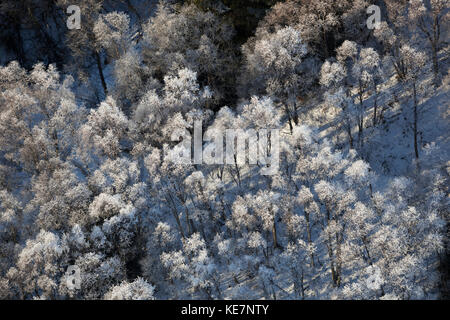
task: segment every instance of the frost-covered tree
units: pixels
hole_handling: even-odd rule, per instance
[[[352,74],[357,84],[357,93],[359,102],[358,115],[358,128],[360,145],[363,146],[363,137],[365,113],[364,98],[365,93],[369,88],[373,88],[374,94],[374,119],[376,119],[378,91],[377,88],[377,84],[380,80],[380,76],[381,72],[380,67],[380,59],[378,53],[372,48],[362,48],[352,68]]]
[[[268,32],[272,32],[284,27],[289,26],[295,28],[300,31],[303,41],[309,45],[310,50],[319,55],[323,59],[330,58],[334,50],[340,43],[346,39],[356,41],[366,39],[369,31],[366,27],[366,19],[365,12],[369,4],[366,0],[350,1],[308,1],[290,0],[276,3],[260,23],[259,27],[256,33],[262,35]]]
[[[445,26],[449,19],[449,8],[450,2],[447,0],[432,0],[427,4],[422,0],[411,0],[409,3],[409,13],[408,17],[415,22],[419,30],[425,35],[431,49],[432,62],[434,75],[436,85],[439,81],[439,66],[438,53],[442,45],[442,41],[441,34],[443,26]]]
[[[131,47],[116,60],[114,64],[114,85],[112,94],[115,99],[120,102],[121,108],[127,116],[129,115],[133,104],[138,103],[144,94],[152,89],[157,89],[160,87],[160,83],[151,77],[151,69],[143,63],[142,55],[139,52],[135,47]]]
[[[44,170],[51,159],[59,158],[64,160],[71,154],[76,143],[75,137],[85,114],[85,109],[77,105],[74,95],[70,87],[73,83],[72,78],[68,77],[61,83],[60,75],[53,64],[45,68],[43,64],[37,64],[29,74],[16,63],[12,61],[9,65],[0,69],[2,77],[1,90],[2,107],[1,111],[2,123],[0,128],[1,146],[5,159],[9,159],[10,164],[15,163],[27,170],[34,171]]]
[[[382,64],[378,53],[372,48],[359,48],[355,42],[349,41],[345,41],[337,50],[337,62],[326,61],[322,66],[320,82],[328,91],[325,96],[326,103],[339,106],[343,109],[343,117],[346,123],[346,130],[349,137],[350,147],[353,147],[352,124],[352,118],[356,118],[356,122],[358,127],[358,140],[360,149],[363,146],[366,111],[365,101],[368,94],[372,94],[374,99],[373,108],[373,124],[376,125],[378,102],[378,85],[383,79]],[[352,90],[356,90],[356,100],[359,102],[355,105],[355,99],[352,95]]]
[[[325,95],[325,99],[326,103],[340,108],[343,122],[347,133],[350,148],[353,148],[353,143],[354,139],[352,134],[353,126],[356,110],[349,88],[346,87],[346,83],[347,71],[340,63],[335,62],[333,63],[327,61],[322,65],[320,83],[323,86],[328,89]]]
[[[149,140],[155,143],[161,144],[162,140],[170,141],[171,135],[175,133],[175,130],[181,128],[177,121],[183,121],[186,123],[181,127],[189,127],[193,126],[193,121],[186,122],[183,116],[190,113],[193,114],[199,113],[204,115],[206,119],[210,113],[207,109],[208,104],[213,95],[209,87],[201,87],[199,86],[197,73],[189,69],[180,69],[176,75],[168,75],[164,77],[164,86],[160,95],[154,88],[150,88],[142,97],[135,107],[132,116],[135,124],[133,130],[135,137],[142,143],[141,139]]]
[[[414,147],[414,152],[416,160],[420,159],[419,158],[418,133],[418,116],[419,96],[419,92],[420,88],[417,87],[418,77],[423,73],[426,62],[426,56],[424,53],[417,50],[407,45],[405,45],[400,49],[400,53],[404,62],[406,70],[405,80],[412,86],[413,96],[413,125]]]
[[[44,171],[33,179],[32,185],[32,189],[34,196],[26,209],[26,213],[32,215],[36,215],[38,226],[45,230],[62,230],[66,231],[72,228],[73,224],[85,224],[90,220],[86,214],[91,198],[91,193],[85,181],[79,178],[78,173],[76,168],[67,163],[55,163],[56,168],[52,170]]]
[[[121,143],[126,136],[126,132],[128,128],[128,119],[118,107],[114,99],[108,97],[105,101],[101,103],[98,109],[92,109],[85,124],[80,129],[81,138],[84,144],[78,152],[85,158],[90,156],[87,152],[89,147],[94,153],[100,156],[105,156],[113,159],[119,155],[123,147]]]
[[[254,42],[242,48],[245,57],[246,65],[243,71],[242,80],[242,85],[249,90],[249,94],[266,94],[280,100],[284,106],[285,111],[289,118],[291,125],[297,111],[297,98],[300,93],[300,88],[302,85],[302,79],[299,68],[307,51],[306,45],[303,42],[300,32],[291,27],[287,27]]]
[[[18,256],[17,265],[8,270],[7,277],[9,280],[10,290],[16,294],[21,299],[29,298],[40,299],[54,299],[58,298],[58,288],[59,282],[65,271],[64,269],[67,264],[65,252],[66,248],[57,234],[41,230],[34,239],[27,240],[26,244]]]
[[[31,232],[25,227],[27,224],[26,218],[23,213],[23,207],[19,200],[10,193],[5,190],[0,190],[0,201],[1,205],[0,210],[0,239],[1,243],[0,248],[0,277],[2,284],[0,287],[0,298],[5,299],[12,296],[12,294],[9,290],[8,280],[6,276],[7,271],[12,267],[13,267],[21,250],[19,243],[21,241],[29,236]]]
[[[220,283],[220,276],[216,273],[214,262],[209,255],[204,241],[201,237],[199,233],[195,233],[190,237],[185,239],[183,245],[182,251],[177,251],[161,254],[161,260],[166,268],[168,268],[171,279],[177,279],[185,281],[187,285],[187,290],[193,294],[198,291],[210,299],[217,298],[221,298]]]
[[[100,14],[104,0],[91,0],[83,1],[79,0],[75,1],[69,0],[58,0],[58,5],[62,8],[66,9],[71,5],[77,5],[83,14],[82,21],[80,25],[81,29],[68,30],[66,35],[67,39],[67,43],[73,55],[72,69],[76,70],[81,80],[87,82],[90,77],[89,70],[92,65],[96,66],[101,85],[103,90],[104,96],[108,96],[108,89],[104,73],[104,67],[102,62],[102,58],[100,50],[101,48],[98,43],[94,31],[94,26]]]
[[[128,15],[122,12],[111,12],[111,13],[99,15],[93,27],[95,38],[98,45],[105,49],[109,56],[116,59],[125,53],[131,44],[130,37],[131,39],[130,23],[130,19]]]
[[[143,29],[144,38],[143,55],[146,64],[151,67],[156,78],[161,79],[166,75],[174,76],[180,70],[185,68],[197,73],[201,86],[208,86],[216,93],[215,102],[231,98],[233,94],[233,89],[235,66],[235,52],[229,44],[233,36],[233,28],[212,12],[199,10],[193,5],[184,6],[178,9],[171,5],[160,3],[155,16],[150,19]]]
[[[143,278],[137,278],[136,280],[130,283],[125,281],[118,285],[112,288],[105,296],[105,300],[155,300],[153,295],[154,291],[154,287],[146,282]]]

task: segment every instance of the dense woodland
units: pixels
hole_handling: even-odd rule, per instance
[[[449,97],[449,0],[225,0],[157,1],[123,0],[2,0],[0,4],[0,299],[449,299],[449,230],[450,118]],[[235,154],[233,163],[179,163],[173,160],[182,151],[191,151],[191,143],[173,135],[179,129],[192,134],[194,121],[201,122],[204,150],[218,150],[218,142],[207,137],[225,135],[225,129],[259,130],[279,129],[279,167],[274,175],[263,175],[264,164],[238,161]],[[81,13],[81,29],[68,29],[68,6],[77,5]],[[375,3],[381,9],[381,23],[369,29],[367,8]],[[79,286],[71,286],[69,268],[79,269]],[[271,140],[268,152],[273,154],[275,140]]]

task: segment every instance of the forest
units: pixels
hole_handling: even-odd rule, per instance
[[[450,162],[450,40],[450,0],[1,0],[0,5],[0,299],[5,300],[257,300],[450,300],[449,196]]]

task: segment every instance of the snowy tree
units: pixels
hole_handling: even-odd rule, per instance
[[[352,118],[356,118],[358,127],[358,140],[360,148],[363,146],[364,135],[366,107],[364,102],[367,98],[366,95],[372,93],[374,101],[373,108],[373,124],[376,125],[378,102],[378,85],[382,81],[384,76],[382,71],[380,58],[377,52],[372,48],[359,48],[355,42],[345,41],[337,50],[337,62],[326,61],[322,66],[320,82],[328,91],[325,96],[327,104],[338,105],[343,109],[343,115],[346,125],[346,130],[348,134],[350,147],[353,147],[352,124]],[[354,100],[351,90],[356,88],[358,104],[355,109]]]
[[[158,7],[156,15],[150,19],[144,27],[143,32],[144,45],[143,50],[144,60],[154,68],[155,78],[162,78],[166,75],[176,75],[178,70],[186,68],[198,74],[202,86],[208,86],[218,94],[215,98],[216,102],[229,97],[233,93],[228,91],[233,83],[233,74],[235,70],[235,54],[228,44],[234,35],[231,27],[210,11],[205,12],[197,9],[194,5],[184,6],[178,10],[169,5],[161,3]]]
[[[289,26],[255,42],[251,47],[244,47],[243,52],[245,56],[246,64],[243,76],[243,85],[251,87],[250,94],[266,94],[280,99],[284,105],[285,111],[291,121],[295,118],[297,97],[299,94],[299,88],[302,84],[302,79],[298,71],[305,55],[307,50],[299,31]]]
[[[353,1],[341,1],[338,3],[331,1],[310,1],[306,2],[291,0],[284,2],[280,2],[274,5],[260,24],[257,30],[257,35],[275,31],[286,26],[294,27],[301,32],[303,40],[308,44],[312,51],[323,59],[330,58],[333,51],[339,43],[346,39],[356,41],[366,38],[369,31],[366,27],[366,18],[365,11],[369,5],[367,1],[363,0]]]
[[[134,47],[130,48],[115,61],[114,68],[114,77],[115,79],[113,96],[116,100],[121,102],[122,108],[128,117],[130,113],[129,110],[132,104],[138,102],[146,92],[144,88],[149,91],[152,89],[157,89],[161,86],[158,81],[151,77],[151,70],[143,63],[141,54]]]
[[[130,39],[131,35],[130,26],[130,19],[127,14],[120,12],[112,12],[107,14],[99,16],[93,27],[93,31],[95,35],[96,42],[107,51],[110,56],[116,59],[124,54],[130,46]]]
[[[188,122],[182,117],[190,112],[193,114],[197,113],[201,114],[200,118],[208,118],[210,113],[205,109],[212,97],[212,93],[209,87],[200,87],[197,80],[197,73],[189,69],[180,69],[175,76],[168,75],[164,77],[164,86],[160,95],[156,90],[151,88],[144,94],[139,102],[133,110],[133,118],[135,125],[133,129],[133,133],[138,136],[136,138],[140,140],[142,136],[159,145],[162,144],[162,138],[169,142],[172,137],[170,136],[183,127],[189,128],[193,125],[193,121]],[[177,121],[185,122],[182,126]]]
[[[60,278],[63,274],[65,265],[68,265],[65,261],[65,248],[57,234],[41,230],[34,240],[29,239],[18,256],[17,265],[9,270],[7,274],[11,288],[11,290],[15,291],[20,298],[53,299],[58,298],[58,287]]]
[[[413,97],[413,116],[414,114],[413,123],[414,149],[415,157],[417,161],[419,158],[418,133],[418,114],[419,96],[419,92],[420,88],[417,87],[417,83],[419,76],[423,73],[423,69],[426,63],[426,57],[424,53],[417,50],[405,44],[400,50],[407,71],[406,76],[406,80],[412,85]]]
[[[105,101],[101,103],[98,109],[92,109],[88,117],[88,121],[80,128],[81,140],[94,152],[100,156],[105,156],[111,158],[117,157],[122,149],[121,142],[126,136],[126,131],[128,127],[128,119],[117,106],[115,100],[109,97]],[[78,151],[83,157],[87,157],[85,148]]]
[[[76,142],[74,136],[81,124],[85,112],[84,108],[77,106],[74,95],[71,90],[72,78],[68,77],[60,84],[60,75],[52,64],[46,69],[43,64],[37,64],[29,74],[15,62],[11,62],[8,66],[1,68],[0,72],[3,78],[1,86],[1,98],[3,105],[1,116],[3,120],[0,129],[1,143],[5,159],[23,166],[26,170],[33,171],[43,170],[51,159],[59,158],[66,159],[70,154]]]
[[[352,73],[357,83],[357,88],[359,104],[358,124],[360,145],[363,145],[363,136],[365,112],[364,97],[365,92],[369,87],[373,87],[375,97],[374,100],[374,119],[376,119],[377,103],[377,96],[378,92],[377,88],[377,84],[380,80],[380,59],[378,54],[373,48],[362,48],[352,68]]]
[[[0,249],[0,278],[2,282],[0,292],[0,297],[4,299],[11,296],[11,292],[9,290],[8,280],[6,276],[7,271],[12,267],[13,267],[21,250],[19,242],[29,236],[30,231],[25,229],[26,221],[23,213],[23,209],[22,205],[17,198],[5,190],[1,190],[0,193],[0,238],[1,242]]]
[[[75,223],[84,224],[88,223],[89,219],[86,213],[91,197],[91,193],[85,181],[81,180],[77,175],[76,168],[64,162],[53,170],[44,172],[35,178],[32,184],[34,197],[26,210],[27,214],[32,214],[36,211],[38,226],[45,230],[61,230],[68,231]]]
[[[423,0],[411,0],[409,3],[409,18],[414,21],[419,29],[426,37],[429,43],[431,50],[433,69],[436,85],[439,81],[439,72],[438,53],[442,45],[441,34],[442,27],[447,23],[450,16],[448,10],[450,4],[448,0],[431,0],[428,7]]]
[[[353,148],[353,140],[352,129],[356,111],[350,91],[346,86],[348,74],[346,68],[341,63],[326,61],[322,66],[320,76],[320,84],[328,89],[325,98],[326,103],[334,106],[338,106],[341,110],[342,117],[348,137],[350,148]],[[338,50],[338,57],[341,61],[345,60],[345,57],[353,56],[355,48],[352,42],[345,42]]]
[[[308,245],[303,241],[299,239],[297,243],[289,243],[287,247],[282,254],[282,263],[281,268],[286,269],[290,273],[291,277],[293,283],[295,298],[300,298],[304,299],[306,295],[307,288],[306,281],[309,275],[309,270],[307,262]]]
[[[86,299],[101,299],[108,293],[109,289],[123,282],[126,276],[124,263],[116,256],[107,257],[99,253],[89,252],[75,259],[74,266],[80,269],[80,290],[67,286],[67,274],[63,277],[61,282],[60,291],[70,296],[77,297],[83,297]]]
[[[160,258],[163,253],[174,249],[177,243],[177,235],[170,225],[164,222],[158,222],[147,243],[146,244],[146,249],[147,253],[141,262],[143,272],[146,279],[148,279],[158,287],[160,292],[167,292],[166,281],[167,274]]]
[[[95,37],[94,28],[95,23],[100,13],[104,1],[102,0],[75,1],[69,0],[58,0],[58,5],[62,8],[67,8],[71,5],[77,5],[83,14],[83,22],[80,24],[81,30],[75,29],[67,31],[67,42],[73,56],[73,69],[82,69],[78,70],[80,78],[86,82],[89,81],[89,68],[92,63],[96,65],[104,95],[107,96],[108,92],[107,84],[105,79],[104,70],[100,49]]]
[[[137,278],[136,280],[130,283],[125,281],[118,285],[112,288],[105,296],[105,300],[153,300],[154,298],[153,294],[154,290],[154,287],[146,282],[143,278]]]

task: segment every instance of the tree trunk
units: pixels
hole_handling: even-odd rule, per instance
[[[362,87],[360,87],[359,98],[360,105],[360,109],[358,123],[358,130],[359,147],[361,148],[363,145],[363,137],[364,117],[364,113],[363,94]]]
[[[273,242],[274,248],[278,248],[279,247],[277,239],[276,221],[275,223],[275,221],[276,217],[274,212],[273,223],[272,230]]]
[[[375,126],[377,121],[377,117],[378,97],[377,85],[375,82],[374,87],[375,92],[374,103],[374,108],[373,121],[373,125]]]
[[[414,137],[414,145],[415,157],[417,161],[419,159],[418,142],[418,133],[417,126],[418,120],[417,103],[418,105],[417,99],[417,95],[416,84],[414,80],[413,85],[414,105],[414,121],[413,125]]]
[[[337,279],[334,261],[332,245],[332,242],[330,237],[328,237],[328,246],[327,244],[328,250],[328,254],[330,261],[330,268],[332,281],[333,287],[337,287]]]
[[[310,220],[310,214],[305,212],[305,216],[307,225],[307,240],[309,245],[311,245],[312,241],[311,233]],[[313,269],[315,267],[314,260],[314,255],[312,252],[310,255],[311,261],[311,265]]]
[[[108,94],[107,86],[105,80],[102,68],[100,56],[98,52],[96,51],[94,52],[98,69],[102,85],[102,86],[104,90],[105,96],[109,95]]]
[[[176,205],[171,195],[169,194],[168,193],[168,197],[173,206],[172,210],[171,210],[174,217],[176,221],[177,225],[179,229],[179,231],[182,237],[182,239],[185,239],[185,234],[184,234],[180,219],[179,218],[178,213],[177,215]]]
[[[433,29],[433,40],[431,44],[432,50],[433,65],[435,86],[436,84],[436,87],[439,83],[439,75],[438,56],[439,46],[440,32],[440,28],[439,17],[437,13],[434,18]]]
[[[438,49],[437,48],[437,44],[432,44],[432,56],[433,64],[434,80],[436,87],[439,83],[439,70],[437,53]]]
[[[329,53],[327,43],[326,33],[325,29],[322,28],[323,45],[324,51],[324,57],[326,60],[329,56]]]

